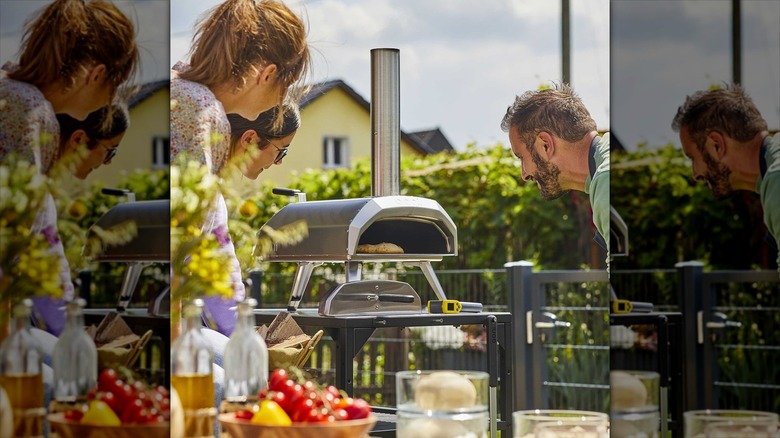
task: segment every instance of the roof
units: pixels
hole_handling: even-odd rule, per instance
[[[134,93],[132,95],[129,100],[128,105],[129,109],[134,107],[153,95],[157,91],[164,88],[169,87],[170,81],[169,79],[160,80],[146,83],[140,86],[140,88]]]
[[[340,89],[344,92],[358,104],[370,113],[370,103],[342,80],[336,79],[314,84],[311,88],[302,98],[299,104],[301,110],[323,95],[336,88]],[[424,154],[433,154],[441,151],[432,148],[427,142],[421,142],[418,137],[408,134],[401,129],[401,139],[405,141]],[[444,141],[449,145],[445,137]],[[452,150],[451,144],[449,149]]]
[[[429,149],[433,151],[432,153],[449,152],[454,152],[454,149],[452,145],[440,129],[438,127],[433,129],[409,133],[409,135],[417,140],[418,143],[426,145]]]

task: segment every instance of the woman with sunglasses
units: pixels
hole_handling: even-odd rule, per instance
[[[129,127],[129,113],[125,104],[113,104],[102,108],[92,113],[84,120],[80,121],[66,114],[58,114],[57,119],[60,125],[60,155],[75,177],[83,180],[94,170],[103,165],[110,164],[117,152],[121,141]],[[111,116],[111,121],[106,123],[110,110]]]
[[[274,165],[281,164],[284,158],[288,153],[289,147],[300,125],[300,113],[297,105],[290,103],[285,103],[283,107],[284,111],[282,127],[275,128],[275,121],[277,117],[277,108],[264,112],[256,120],[249,120],[237,114],[227,114],[231,126],[230,157],[230,162],[237,166],[245,177],[254,180],[266,169]]]
[[[251,120],[273,107],[281,107],[291,86],[303,79],[310,63],[305,27],[301,19],[279,0],[228,0],[214,7],[197,26],[188,66],[180,62],[173,67],[171,85],[171,158],[174,163],[179,156],[198,161],[209,168],[213,174],[219,175],[229,159],[231,131],[227,113],[236,113]],[[229,237],[227,207],[221,193],[203,226],[204,231]],[[244,300],[245,290],[233,242],[228,239],[221,239],[223,252],[231,259],[230,278],[234,300]],[[278,127],[283,119],[280,111],[274,121]],[[222,328],[226,334],[231,334],[233,326]]]

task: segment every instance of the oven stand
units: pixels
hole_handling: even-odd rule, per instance
[[[120,313],[125,311],[129,305],[139,280],[141,273],[145,267],[152,263],[147,262],[133,262],[128,264],[123,280],[119,298],[116,309]]]
[[[438,279],[436,274],[431,265],[430,261],[413,261],[404,263],[406,264],[419,267],[422,271],[439,300],[443,301],[447,299],[446,295]]]
[[[305,292],[308,283],[314,268],[315,267],[320,265],[323,263],[311,262],[298,262],[298,266],[294,278],[290,300],[289,299],[287,310],[289,312],[296,312]]]

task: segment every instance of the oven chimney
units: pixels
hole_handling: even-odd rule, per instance
[[[375,197],[380,196],[392,196],[400,194],[400,64],[399,50],[394,48],[378,48],[371,50],[371,108],[370,112],[372,139],[372,154],[371,195]]]

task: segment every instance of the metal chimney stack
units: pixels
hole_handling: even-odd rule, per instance
[[[380,196],[392,196],[400,194],[400,54],[398,49],[390,48],[371,49],[371,109],[370,113],[372,138],[372,156],[371,195],[375,197]]]

